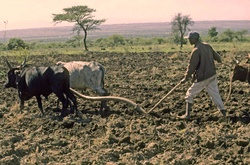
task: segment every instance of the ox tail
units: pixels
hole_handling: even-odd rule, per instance
[[[76,95],[81,98],[92,101],[106,101],[110,100],[121,101],[131,105],[137,108],[135,109],[140,113],[146,114],[145,110],[137,104],[134,102],[126,98],[114,96],[105,96],[93,97],[84,95],[71,88],[69,89]]]

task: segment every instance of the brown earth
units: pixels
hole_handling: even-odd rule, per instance
[[[215,106],[205,92],[201,92],[195,99],[190,121],[177,120],[176,115],[182,115],[185,111],[184,95],[191,83],[182,84],[153,111],[152,115],[147,116],[137,113],[134,107],[121,102],[113,101],[108,102],[110,110],[101,115],[97,112],[101,103],[88,101],[78,98],[79,109],[81,113],[82,119],[73,115],[69,115],[63,119],[60,118],[60,112],[56,108],[56,97],[52,94],[47,102],[44,98],[43,103],[46,115],[41,117],[35,98],[25,102],[25,109],[20,113],[18,102],[17,90],[0,88],[0,164],[11,164],[15,165],[22,164],[98,164],[139,164],[182,164],[250,164],[250,98],[249,84],[240,82],[234,82],[232,96],[226,106],[228,113],[228,117],[224,118],[218,113]],[[82,55],[33,56],[27,58],[28,63],[39,66],[48,66],[60,61],[66,61],[77,60],[90,61],[94,60],[100,62],[106,69],[105,86],[111,95],[129,98],[139,104],[147,111],[151,108],[182,79],[189,59],[187,53],[127,53],[123,54],[115,53],[99,53],[92,52]],[[224,101],[228,93],[230,68],[223,64],[216,64],[218,71],[219,86],[222,97]],[[7,67],[3,60],[0,64],[0,83],[5,83]],[[20,64],[24,57],[7,57],[12,64]],[[90,89],[83,92],[88,95],[96,95]],[[243,52],[242,57],[248,54]]]

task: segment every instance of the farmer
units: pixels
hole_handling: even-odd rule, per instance
[[[191,87],[187,90],[185,100],[186,98],[186,111],[185,115],[179,117],[182,119],[190,119],[190,112],[192,108],[193,102],[194,97],[197,95],[204,89],[207,91],[212,100],[216,105],[219,110],[223,116],[226,116],[226,111],[219,93],[217,82],[216,70],[215,66],[214,61],[215,60],[220,63],[221,63],[221,59],[220,55],[215,52],[211,46],[207,43],[201,42],[199,39],[199,33],[192,31],[188,33],[188,35],[183,38],[188,38],[189,41],[191,45],[195,45],[191,53],[191,58],[185,74],[185,76],[181,81],[181,83],[184,83],[188,81],[192,76],[192,83]]]

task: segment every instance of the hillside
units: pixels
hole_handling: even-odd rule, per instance
[[[123,24],[103,25],[99,26],[100,30],[90,31],[88,37],[91,39],[101,38],[110,36],[114,34],[118,34],[122,35],[126,37],[166,37],[170,34],[171,30],[171,24],[168,22],[161,23],[145,23]],[[10,38],[15,37],[21,38],[25,40],[40,41],[51,41],[66,40],[75,35],[72,31],[72,27],[70,25],[65,27],[59,27],[41,28],[29,29],[7,30],[6,33],[6,41]],[[202,34],[206,34],[208,29],[212,27],[217,27],[217,31],[220,32],[226,29],[236,30],[247,30],[250,34],[250,20],[248,21],[199,21],[195,22],[194,26],[191,27],[191,30],[195,30],[200,32]],[[0,31],[0,42],[4,42],[4,31]]]

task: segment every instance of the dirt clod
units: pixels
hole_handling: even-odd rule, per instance
[[[24,109],[20,113],[16,89],[6,89],[0,88],[0,164],[22,164],[101,164],[149,164],[250,164],[250,143],[249,139],[250,125],[249,97],[250,95],[249,84],[236,81],[233,85],[231,98],[226,105],[228,117],[223,117],[219,114],[217,109],[204,90],[195,98],[190,120],[179,120],[176,116],[185,114],[185,95],[190,83],[182,84],[153,111],[148,115],[143,115],[137,112],[134,107],[118,101],[108,101],[109,111],[99,114],[100,102],[93,102],[77,98],[80,117],[70,114],[64,118],[60,118],[60,109],[56,109],[57,98],[52,93],[47,100],[42,97],[45,115],[41,117],[35,98],[25,102]],[[32,56],[28,56],[27,63],[38,66],[47,66],[52,65],[59,61],[69,61],[78,60],[99,62],[106,68],[105,87],[111,95],[124,97],[134,101],[147,111],[151,108],[183,78],[189,59],[188,53],[175,53],[174,57],[167,53],[107,53],[90,52],[84,54],[76,55]],[[224,101],[228,93],[229,77],[228,66],[216,63],[219,82],[220,93]],[[11,63],[16,64],[24,58],[20,56],[11,56],[7,58]],[[81,92],[93,96],[97,96],[92,90],[80,91]],[[7,67],[3,61],[0,65],[3,72],[7,73]],[[0,82],[5,82],[6,78],[4,74],[0,74]],[[242,58],[248,52],[242,52]]]

